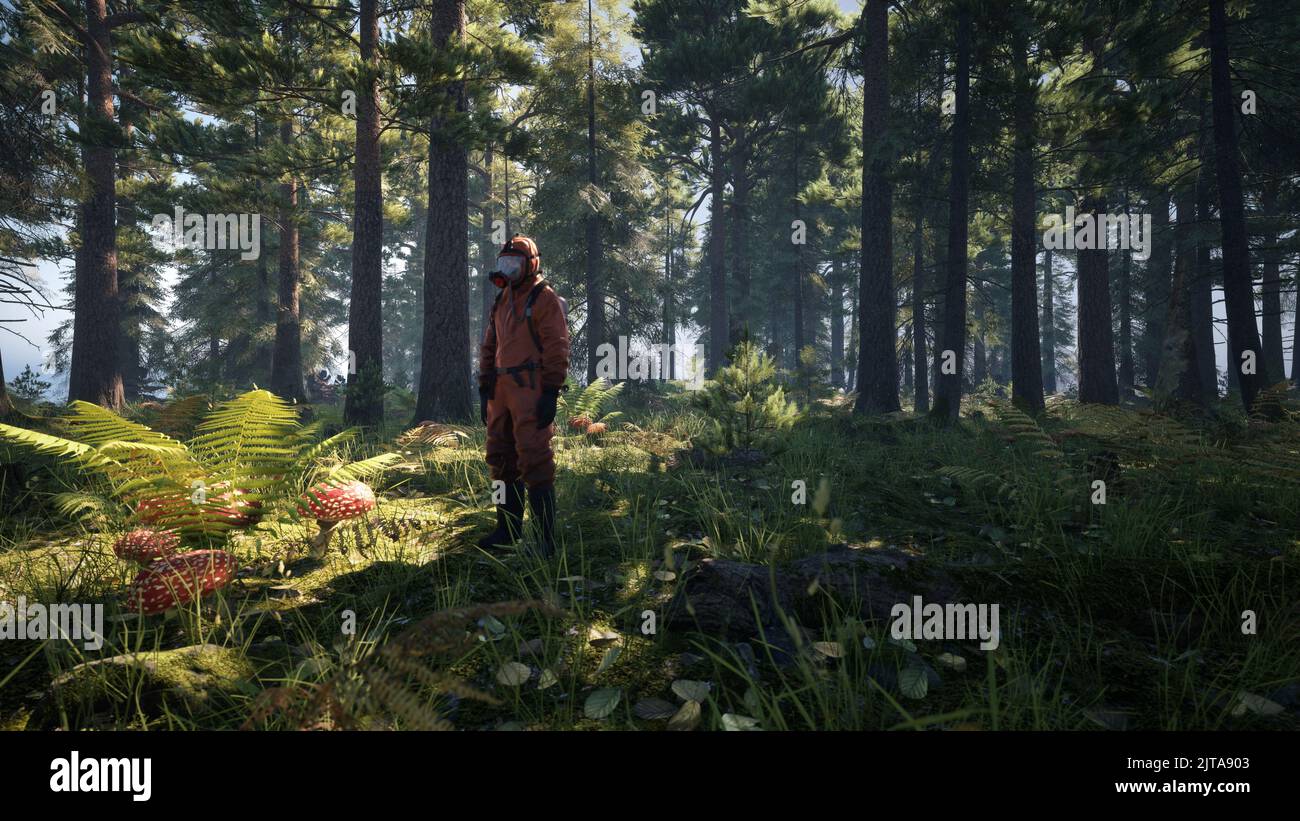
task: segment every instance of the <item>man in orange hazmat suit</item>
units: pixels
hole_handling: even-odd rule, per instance
[[[532,239],[516,234],[502,248],[489,278],[500,290],[493,304],[480,350],[479,385],[481,416],[487,427],[486,458],[492,479],[505,482],[505,503],[496,506],[496,529],[477,543],[484,548],[513,544],[521,537],[525,488],[538,538],[534,550],[544,558],[554,554],[555,490],[555,464],[551,443],[559,394],[564,388],[569,363],[570,345],[565,302],[541,277],[539,249]]]

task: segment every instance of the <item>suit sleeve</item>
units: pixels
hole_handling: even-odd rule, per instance
[[[563,301],[553,290],[549,290],[538,301],[534,315],[537,331],[543,346],[541,380],[543,387],[557,389],[564,384],[568,372],[570,356],[570,339]]]
[[[479,361],[478,382],[480,387],[484,387],[495,380],[495,360],[497,341],[494,318],[496,305],[494,303],[488,315],[488,319],[479,351]]]

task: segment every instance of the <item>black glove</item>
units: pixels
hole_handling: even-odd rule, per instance
[[[487,425],[488,407],[488,403],[494,396],[494,383],[490,383],[485,385],[480,385],[479,389],[480,403],[480,413],[482,424]]]
[[[557,404],[559,392],[558,388],[544,388],[537,404],[538,430],[542,429],[553,423],[557,412]]]

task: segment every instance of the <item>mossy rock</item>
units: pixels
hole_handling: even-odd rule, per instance
[[[173,649],[124,654],[80,664],[55,678],[27,724],[28,729],[52,729],[60,727],[140,727],[167,716],[184,720],[212,714],[230,706],[237,697],[255,693],[258,688],[253,681],[260,665],[237,649],[208,644]]]

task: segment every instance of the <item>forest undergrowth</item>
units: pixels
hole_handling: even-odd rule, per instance
[[[845,397],[817,399],[781,434],[743,449],[709,448],[711,419],[687,394],[637,391],[608,397],[605,432],[595,436],[565,422],[598,408],[570,408],[557,440],[560,557],[547,561],[473,546],[493,520],[481,427],[434,426],[382,441],[357,439],[318,459],[317,472],[387,453],[373,516],[342,527],[323,561],[304,551],[312,523],[270,512],[257,526],[210,535],[239,558],[240,575],[219,593],[156,617],[129,612],[122,593],[134,573],[112,554],[113,540],[133,526],[103,480],[88,478],[59,458],[6,451],[0,543],[0,601],[103,603],[107,628],[103,648],[58,638],[0,641],[0,726],[7,728],[261,729],[266,728],[765,730],[800,729],[1300,729],[1300,597],[1300,427],[1293,401],[1277,396],[1281,417],[1248,419],[1225,400],[1208,415],[1158,414],[1145,406],[1097,407],[1057,398],[1034,420],[997,398],[972,398],[959,425],[946,429],[909,414],[857,417]],[[789,614],[747,636],[688,630],[678,599],[703,561],[755,564],[772,572],[837,549],[901,551],[956,581],[966,601],[1001,605],[998,649],[961,641],[897,639],[887,623],[863,619],[853,601],[811,590],[821,615]],[[338,410],[320,406],[315,414],[329,430]]]

